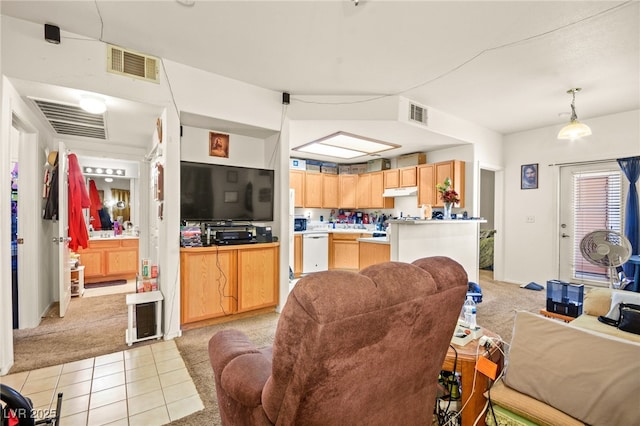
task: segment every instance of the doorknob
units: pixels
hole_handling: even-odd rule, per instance
[[[565,234],[567,233],[562,233],[562,238],[568,238],[571,236],[567,234]]]

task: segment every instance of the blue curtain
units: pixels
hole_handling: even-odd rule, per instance
[[[640,244],[639,208],[638,194],[636,183],[640,175],[640,156],[617,159],[617,161],[630,183],[626,206],[625,215],[624,234],[630,242],[632,246],[632,254],[639,254]],[[634,274],[634,264],[627,263],[623,266],[626,277],[632,277]],[[638,290],[638,283],[634,283],[634,289]]]

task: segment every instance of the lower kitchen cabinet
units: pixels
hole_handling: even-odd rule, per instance
[[[251,245],[199,247],[181,248],[180,252],[181,268],[181,324],[193,326],[206,325],[227,320],[229,316],[253,312],[259,313],[265,310],[273,310],[278,303],[279,281],[279,243],[264,243]]]
[[[303,238],[302,234],[294,235],[294,277],[298,278],[301,276],[303,268]]]
[[[385,244],[365,242],[359,242],[359,268],[363,269],[369,266],[376,264],[390,261],[390,244]]]
[[[355,271],[359,270],[359,244],[358,239],[362,237],[360,233],[330,233],[329,248],[329,269],[351,270]]]

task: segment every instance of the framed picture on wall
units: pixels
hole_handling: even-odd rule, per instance
[[[534,164],[526,164],[521,166],[521,189],[538,189],[538,164],[536,163]]]
[[[227,158],[229,157],[229,135],[220,133],[210,132],[209,135],[209,155],[211,156]]]

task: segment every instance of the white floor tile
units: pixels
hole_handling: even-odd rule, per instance
[[[188,398],[177,401],[166,405],[169,412],[170,420],[173,421],[194,413],[203,409],[204,407],[200,398],[199,395],[195,395]]]
[[[127,404],[126,400],[89,410],[88,420],[88,424],[94,426],[105,425],[120,420],[128,418]]]
[[[170,423],[168,412],[166,406],[163,406],[152,409],[129,417],[129,426],[157,426],[164,425]]]

